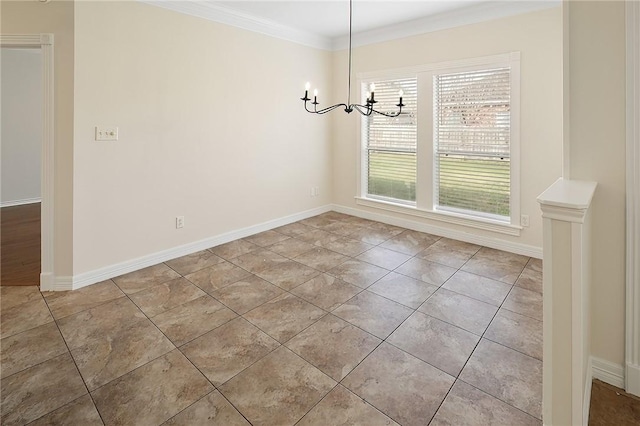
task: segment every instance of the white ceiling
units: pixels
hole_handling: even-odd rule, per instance
[[[283,39],[326,50],[338,50],[348,47],[349,15],[349,0],[149,0],[136,0],[141,2]],[[445,29],[557,6],[561,4],[561,0],[353,0],[353,45],[358,46]]]
[[[254,1],[234,0],[236,1],[214,1],[218,5],[257,17],[272,21],[298,30],[310,32],[320,36],[332,39],[348,35],[349,23],[349,0],[299,0],[277,1],[270,0]],[[353,11],[353,32],[358,33],[403,22],[447,12],[477,4],[487,2],[487,0],[421,0],[354,0]]]

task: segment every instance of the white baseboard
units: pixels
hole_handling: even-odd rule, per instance
[[[66,291],[76,289],[73,285],[73,276],[56,276],[48,291]],[[45,290],[41,288],[42,291],[46,291]]]
[[[31,198],[16,200],[0,202],[0,208],[7,207],[11,207],[15,206],[31,204],[36,203],[40,203],[42,198],[38,197],[36,198]]]
[[[640,397],[640,365],[635,365],[627,362],[625,375],[626,383],[626,392]]]
[[[40,275],[40,290],[43,291],[52,291],[54,287],[55,282],[55,278],[53,274],[54,273],[49,272],[45,273],[46,272],[41,272]]]
[[[400,218],[387,215],[334,204],[332,210],[342,213],[377,221],[414,230],[479,245],[523,255],[540,259],[542,258],[542,248],[524,244],[512,242],[496,238],[469,233],[429,224],[413,220]]]
[[[623,389],[625,388],[625,372],[623,366],[592,356],[592,362],[593,378]]]
[[[169,249],[91,271],[79,274],[72,277],[56,277],[52,287],[53,291],[75,290],[96,283],[163,262],[245,237],[314,216],[331,210],[331,204],[248,227],[229,232]]]

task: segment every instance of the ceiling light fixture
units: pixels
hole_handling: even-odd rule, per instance
[[[399,109],[395,112],[384,112],[374,109],[374,105],[379,101],[375,101],[375,84],[372,83],[370,87],[370,93],[367,94],[366,105],[355,104],[351,104],[351,86],[352,64],[352,6],[353,0],[349,0],[349,60],[348,83],[348,98],[347,103],[341,103],[318,110],[319,101],[317,103],[318,90],[314,89],[313,107],[312,111],[307,107],[307,102],[311,100],[308,96],[310,87],[310,83],[306,82],[304,98],[300,98],[304,103],[305,110],[310,113],[320,114],[324,114],[340,107],[344,107],[345,113],[350,113],[356,110],[364,116],[370,116],[374,113],[389,117],[396,117],[400,115],[404,106],[402,101],[403,97],[403,91],[399,90],[399,103],[396,105]]]

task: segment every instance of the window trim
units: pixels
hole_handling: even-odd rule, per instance
[[[416,199],[415,206],[392,200],[371,197],[366,194],[366,170],[364,156],[367,147],[363,140],[363,119],[357,131],[357,187],[356,204],[409,215],[511,235],[519,236],[523,228],[520,223],[520,52],[511,52],[503,54],[378,71],[357,73],[357,78],[360,98],[364,99],[363,84],[375,80],[412,77],[416,76],[418,80],[418,105],[417,118],[419,125],[417,131],[417,158]],[[434,197],[435,171],[434,163],[433,116],[432,100],[429,108],[420,108],[420,99],[433,99],[433,75],[438,73],[458,72],[486,67],[502,67],[511,67],[511,112],[512,116],[510,132],[510,180],[511,184],[510,207],[510,222],[479,215],[464,214],[448,209],[437,208]],[[425,174],[432,174],[428,178]]]
[[[362,171],[362,178],[357,193],[362,195],[370,199],[379,200],[413,207],[417,206],[417,189],[418,171],[416,170],[416,201],[398,199],[379,195],[369,194],[369,175],[368,177],[369,166],[366,161],[362,161],[363,158],[369,158],[369,151],[371,150],[368,145],[363,139],[362,135],[366,134],[369,132],[367,121],[364,117],[361,117],[358,138],[360,142],[360,151],[358,155],[358,166]],[[393,77],[389,78],[383,78],[364,80],[358,79],[358,83],[360,88],[359,94],[361,98],[361,104],[365,104],[367,97],[365,93],[370,84],[376,81],[390,79],[388,80],[397,79]],[[416,86],[418,83],[418,79],[416,75],[405,75],[396,77],[399,79],[416,79]],[[418,138],[417,134],[418,130],[418,126],[416,126],[416,147],[415,152],[416,158],[416,162],[418,161]],[[390,150],[390,152],[403,152],[399,149],[394,150]],[[413,151],[406,150],[407,153],[413,153]],[[416,168],[420,167],[416,163]],[[367,167],[361,167],[366,164]]]

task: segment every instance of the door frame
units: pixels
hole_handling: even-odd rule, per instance
[[[626,161],[626,313],[625,388],[628,393],[640,396],[640,116],[640,3],[630,0],[626,5],[626,90],[627,94],[626,105]]]
[[[27,48],[40,49],[42,53],[43,108],[42,113],[43,123],[41,173],[41,257],[40,290],[45,291],[53,290],[55,278],[54,271],[54,141],[55,137],[54,108],[54,40],[53,34],[0,35],[0,47]]]

